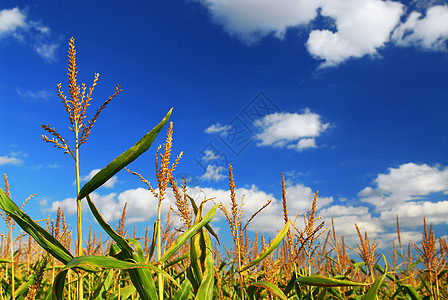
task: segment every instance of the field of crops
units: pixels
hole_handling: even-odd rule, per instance
[[[284,176],[282,181],[284,226],[275,237],[267,237],[257,233],[253,236],[248,234],[247,226],[269,203],[264,204],[246,223],[242,221],[243,199],[236,199],[232,166],[229,167],[230,210],[223,203],[213,203],[212,208],[205,211],[205,201],[189,197],[186,181],[179,185],[173,178],[173,173],[183,154],[171,159],[173,124],[169,122],[165,144],[156,151],[156,182],[153,186],[137,172],[125,167],[150,148],[155,138],[168,122],[172,110],[156,126],[129,149],[121,154],[81,187],[79,175],[79,149],[87,141],[93,126],[102,110],[121,92],[120,85],[89,121],[85,121],[87,108],[98,79],[96,74],[91,89],[77,83],[76,52],[73,38],[69,45],[69,96],[65,95],[58,84],[59,95],[69,116],[70,128],[74,135],[74,146],[70,147],[68,141],[49,125],[41,126],[50,137],[43,135],[43,140],[60,149],[74,160],[76,170],[78,221],[74,231],[65,221],[64,211],[60,209],[54,219],[33,220],[22,209],[26,202],[20,207],[10,198],[8,177],[4,174],[4,188],[0,190],[0,209],[9,232],[1,236],[0,255],[0,299],[415,299],[448,299],[448,241],[442,237],[436,238],[432,226],[425,223],[421,243],[402,245],[399,223],[397,216],[397,241],[387,257],[376,253],[377,244],[357,227],[359,242],[355,249],[348,248],[332,224],[324,224],[316,214],[317,192],[306,214],[297,219],[288,216]],[[126,205],[117,228],[112,228],[103,218],[89,195],[122,169],[140,178],[158,200],[158,215],[153,228],[147,228],[145,236],[139,237],[125,230]],[[233,243],[223,243],[210,224],[219,209],[225,215]],[[83,232],[81,217],[81,201],[87,201],[90,210],[104,233]],[[167,216],[161,216],[161,204],[170,188],[177,200]],[[174,217],[181,219],[182,227],[174,226]]]

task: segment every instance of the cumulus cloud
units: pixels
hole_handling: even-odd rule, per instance
[[[204,153],[204,155],[202,159],[207,162],[210,161],[215,160],[219,158],[219,156],[218,156],[211,150],[205,150]]]
[[[337,235],[343,235],[347,245],[356,245],[358,238],[354,223],[358,225],[362,232],[367,232],[371,240],[376,239],[380,249],[390,247],[392,240],[396,238],[395,226],[396,222],[395,215],[399,216],[402,240],[404,244],[411,240],[415,242],[420,239],[421,233],[413,229],[422,224],[422,218],[426,217],[427,222],[437,225],[447,223],[446,216],[448,212],[448,199],[436,202],[425,198],[432,193],[438,193],[448,195],[448,168],[423,164],[408,163],[395,168],[390,168],[387,174],[379,174],[374,182],[376,186],[364,189],[359,194],[359,198],[374,205],[374,209],[362,202],[350,201],[335,204],[332,196],[323,197],[319,196],[317,200],[316,213],[325,223],[325,227],[330,228],[333,220]],[[157,200],[149,190],[142,188],[127,190],[119,194],[115,193],[101,195],[96,192],[92,193],[92,199],[106,221],[110,222],[119,220],[125,203],[127,203],[126,223],[142,222],[153,220],[157,214]],[[268,201],[272,201],[270,205],[259,214],[247,228],[251,231],[275,235],[284,225],[282,199],[253,185],[235,189],[237,203],[244,202],[242,220],[243,224]],[[296,225],[299,229],[303,228],[302,217],[311,207],[315,193],[312,188],[300,183],[287,183],[286,192],[288,214],[291,219],[298,217]],[[230,194],[228,190],[197,186],[188,188],[188,194],[194,198],[198,204],[203,200],[212,198],[215,203],[222,202],[229,212],[231,211]],[[55,201],[50,204],[50,211],[56,211],[59,206],[65,209],[67,215],[76,214],[76,202],[74,198],[68,198],[61,201]],[[175,208],[173,192],[169,189],[161,207],[163,216],[166,216],[171,206]],[[213,228],[220,227],[218,222],[226,220],[224,214],[219,210],[213,220]],[[388,205],[372,201],[379,195],[387,197]],[[208,201],[204,209],[208,211],[213,205],[213,201]],[[83,200],[82,208],[86,209],[86,204]]]
[[[446,50],[446,43],[448,39],[448,5],[436,5],[428,9],[424,17],[422,13],[414,11],[410,14],[405,22],[401,24],[394,32],[392,38],[396,43],[397,45],[404,46],[416,45],[428,50]]]
[[[23,161],[15,157],[5,156],[0,156],[0,165],[5,165],[9,164],[14,165],[19,165],[23,163]]]
[[[220,133],[228,131],[230,128],[230,126],[224,126],[218,123],[217,124],[213,124],[206,129],[205,128],[205,132],[210,134],[215,133]]]
[[[448,167],[442,168],[439,166],[430,166],[426,164],[419,165],[414,163],[409,163],[401,165],[397,168],[389,168],[389,173],[385,174],[379,174],[374,181],[376,187],[365,187],[358,195],[362,201],[375,205],[376,211],[383,211],[387,209],[395,208],[407,202],[423,199],[432,193],[442,192],[448,195]]]
[[[202,180],[213,181],[219,181],[224,179],[225,178],[226,178],[225,172],[225,168],[221,166],[213,165],[208,165],[206,169],[206,171],[201,177]]]
[[[400,223],[402,226],[414,228],[421,224],[424,217],[426,218],[427,222],[435,225],[445,223],[447,223],[448,207],[448,200],[446,201],[440,201],[435,203],[427,201],[406,203],[388,210],[381,212],[380,218],[385,225],[391,226],[395,226],[395,216],[398,215],[399,217]]]
[[[448,7],[444,1],[436,0],[423,0],[413,1],[406,6],[398,1],[370,0],[280,0],[276,1],[266,0],[242,0],[238,1],[214,0],[197,0],[207,7],[215,22],[221,25],[228,34],[236,37],[247,44],[252,44],[270,35],[283,40],[289,28],[301,28],[306,31],[313,27],[312,22],[316,20],[318,16],[323,16],[332,21],[321,29],[310,30],[305,46],[312,57],[318,60],[322,60],[321,68],[335,66],[351,58],[360,58],[365,56],[378,57],[378,53],[381,48],[391,45],[408,46],[420,46],[429,50],[445,50],[448,37]],[[418,11],[411,11],[404,22],[400,22],[405,12],[413,8],[426,11],[425,15]]]
[[[55,61],[55,51],[59,46],[59,42],[50,41],[49,37],[50,33],[50,28],[42,24],[40,21],[30,20],[27,16],[24,11],[16,7],[11,9],[4,9],[0,11],[0,38],[8,36],[12,36],[16,39],[26,44],[29,44],[36,52],[36,53],[49,62]]]
[[[303,114],[291,113],[276,113],[268,115],[259,120],[255,121],[255,125],[261,128],[262,132],[256,135],[256,139],[259,140],[258,146],[263,146],[286,147],[298,150],[302,150],[308,148],[313,148],[317,147],[314,138],[317,137],[330,126],[330,123],[321,123],[321,116],[311,112],[308,109]]]
[[[325,30],[315,30],[311,31],[306,46],[309,52],[314,58],[324,60],[323,67],[336,65],[351,57],[358,58],[367,55],[376,55],[378,49],[384,46],[388,41],[393,30],[399,22],[403,11],[403,5],[398,2],[391,1],[371,0],[336,0],[332,1],[325,1],[322,5],[321,15],[334,18],[336,26],[336,31]]]
[[[101,169],[94,169],[90,171],[88,175],[81,177],[80,180],[82,182],[86,182],[93,178],[100,170]],[[107,182],[102,185],[102,187],[107,188],[113,188],[118,181],[116,176],[114,176],[107,181]]]
[[[26,27],[26,17],[18,8],[15,8],[11,9],[4,9],[0,11],[0,37],[1,37],[7,34],[12,33],[17,29],[21,27]]]
[[[258,41],[264,37],[271,34],[278,38],[282,39],[288,28],[306,24],[316,17],[319,4],[324,1],[318,0],[309,1],[307,0],[279,0],[275,1],[269,0],[245,0],[233,1],[211,0],[202,0],[201,2],[208,8],[216,23],[222,25],[228,34],[236,36],[246,43],[251,44]]]

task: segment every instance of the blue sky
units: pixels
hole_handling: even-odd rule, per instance
[[[290,216],[305,213],[310,207],[314,192],[319,191],[318,212],[329,225],[333,216],[337,232],[353,243],[356,239],[355,222],[386,248],[394,237],[395,215],[399,214],[403,239],[419,241],[424,215],[440,235],[446,235],[448,208],[448,43],[448,3],[443,1],[320,0],[242,1],[134,1],[126,4],[116,1],[73,2],[47,1],[2,1],[0,8],[0,124],[0,172],[8,175],[13,199],[19,204],[31,194],[38,193],[23,209],[36,219],[44,218],[61,206],[69,214],[75,210],[74,164],[71,157],[43,142],[41,124],[49,124],[71,142],[74,138],[68,129],[68,118],[56,90],[57,83],[67,93],[67,50],[70,37],[76,38],[78,81],[90,86],[95,72],[100,74],[90,110],[90,117],[119,84],[124,89],[101,114],[88,141],[81,149],[81,176],[87,179],[143,136],[173,107],[174,137],[174,154],[185,153],[174,176],[189,178],[190,192],[195,198],[213,197],[225,203],[229,201],[227,167],[229,162],[233,165],[238,197],[245,195],[245,220],[269,199],[273,202],[248,228],[272,234],[282,226],[281,195],[281,173],[285,173]],[[124,204],[128,203],[128,227],[133,228],[135,221],[140,231],[153,224],[156,206],[153,198],[136,177],[121,172],[92,196],[111,224],[116,224]],[[129,166],[154,182],[154,147]],[[213,226],[227,232],[222,215],[218,215]],[[84,214],[84,227],[95,223],[87,209]],[[162,133],[155,141],[155,147],[165,141]],[[168,199],[164,204],[164,212],[170,207]],[[0,224],[0,232],[7,230]]]

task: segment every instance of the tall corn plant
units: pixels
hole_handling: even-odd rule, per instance
[[[81,188],[79,182],[79,147],[86,142],[92,127],[101,111],[121,90],[118,85],[115,93],[98,109],[92,120],[87,123],[83,123],[87,107],[98,78],[97,73],[92,86],[87,93],[86,85],[78,86],[76,80],[76,52],[74,46],[74,39],[71,39],[69,53],[69,88],[70,99],[66,98],[58,84],[59,94],[68,113],[71,126],[70,128],[75,134],[75,148],[73,152],[67,142],[56,130],[48,125],[41,126],[54,137],[50,138],[42,136],[45,141],[54,144],[54,147],[61,148],[75,160],[77,188],[78,224],[78,256],[74,257],[65,246],[40,226],[17,206],[4,191],[0,189],[0,208],[16,221],[19,226],[33,237],[46,251],[65,265],[56,277],[53,286],[53,299],[63,299],[66,277],[70,269],[94,272],[105,269],[127,270],[134,286],[142,299],[158,299],[163,298],[163,277],[177,285],[173,278],[161,268],[173,255],[199,231],[211,221],[215,214],[218,204],[182,233],[163,254],[159,251],[156,263],[150,263],[146,261],[141,247],[135,239],[126,239],[117,233],[104,219],[95,206],[89,195],[117,173],[149,149],[156,137],[168,120],[171,114],[171,109],[158,125],[145,135],[134,145],[116,158],[99,172]],[[85,197],[90,209],[99,224],[115,243],[111,247],[109,256],[82,256],[82,230],[81,225],[80,202]],[[78,299],[83,299],[82,282],[82,276],[78,278]],[[155,235],[160,241],[160,215],[155,227]],[[157,274],[159,285],[159,292],[155,285],[153,274]],[[165,185],[170,179],[171,173],[165,175]],[[162,171],[165,163],[162,158]]]
[[[42,139],[46,142],[53,144],[57,148],[63,149],[65,153],[70,155],[75,161],[76,180],[77,224],[77,256],[83,256],[82,239],[81,201],[78,197],[80,189],[80,177],[79,173],[80,161],[79,150],[80,146],[86,142],[90,134],[93,125],[101,112],[105,107],[116,95],[122,91],[119,85],[117,85],[115,93],[109,97],[97,111],[93,118],[85,124],[84,120],[86,117],[86,112],[92,98],[92,94],[99,77],[98,73],[95,74],[92,86],[88,90],[84,83],[80,86],[77,82],[76,50],[73,36],[69,43],[69,49],[68,53],[69,61],[68,71],[69,89],[69,98],[65,95],[61,89],[61,84],[58,84],[58,95],[61,99],[68,114],[71,127],[68,128],[74,133],[75,139],[74,151],[69,145],[67,141],[53,128],[48,125],[41,125],[42,128],[53,137],[51,139],[45,135],[42,135]],[[82,286],[82,275],[78,273],[78,299],[82,299]]]

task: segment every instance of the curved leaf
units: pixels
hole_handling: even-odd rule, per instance
[[[364,286],[368,285],[364,283],[360,283],[346,280],[340,280],[318,276],[305,276],[303,277],[299,277],[299,278],[295,280],[300,283],[312,286],[327,287],[332,287],[351,286]]]
[[[283,300],[287,300],[288,299],[286,295],[281,291],[281,289],[272,283],[263,281],[259,281],[259,282],[252,284],[248,289],[249,298],[252,299],[256,299],[255,296],[255,291],[259,288],[264,288],[277,297]]]
[[[194,235],[195,235],[197,231],[210,222],[213,218],[219,205],[220,204],[216,204],[204,217],[200,222],[191,226],[184,233],[178,237],[171,247],[168,249],[160,260],[159,263],[165,263],[176,251]]]
[[[91,211],[95,218],[99,224],[106,232],[117,244],[120,248],[120,249],[126,253],[126,258],[130,258],[133,252],[133,250],[127,241],[114,230],[104,219],[99,212],[96,207],[91,200],[89,195],[87,195],[86,198]]]
[[[133,146],[120,155],[116,158],[104,168],[98,172],[95,176],[84,185],[79,192],[78,199],[82,199],[102,185],[111,178],[117,173],[137,158],[142,154],[149,149],[155,139],[157,135],[165,125],[171,115],[172,109],[170,110],[159,124],[155,127],[149,132],[145,135]]]
[[[290,227],[291,222],[289,219],[288,221],[283,228],[277,235],[257,256],[254,260],[248,263],[239,270],[239,272],[242,272],[253,266],[257,264],[277,248],[286,235]]]
[[[205,269],[203,273],[203,277],[196,296],[195,299],[213,299],[214,285],[214,268],[213,251],[211,241],[209,235],[203,228],[201,234],[201,235],[205,242],[205,249],[202,249],[205,254],[204,265]]]
[[[378,292],[387,274],[387,262],[385,257],[382,253],[383,258],[385,262],[385,269],[384,274],[379,277],[369,289],[366,294],[361,298],[364,300],[376,300]]]
[[[0,189],[0,208],[8,214],[22,229],[33,237],[38,244],[54,257],[60,261],[65,264],[66,263],[73,258],[73,255],[55,238],[41,227],[31,218],[27,215],[6,195],[2,189]]]

